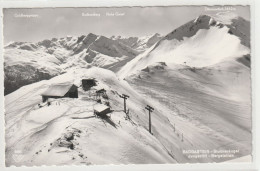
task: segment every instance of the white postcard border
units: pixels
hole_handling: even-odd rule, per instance
[[[2,63],[0,71],[2,76],[0,85],[1,89],[1,95],[0,99],[1,103],[0,128],[0,170],[58,170],[71,171],[72,169],[81,170],[132,170],[151,170],[149,171],[158,170],[234,170],[238,171],[239,170],[243,171],[259,169],[259,164],[256,162],[260,160],[259,156],[259,146],[256,144],[260,144],[259,137],[259,129],[260,117],[256,114],[260,112],[259,100],[259,95],[260,80],[259,76],[260,70],[260,63],[257,56],[260,56],[259,49],[258,50],[260,38],[257,32],[260,28],[259,22],[256,21],[260,19],[259,8],[260,4],[259,1],[243,0],[192,0],[184,0],[180,1],[166,0],[162,1],[156,0],[150,0],[149,2],[146,0],[120,0],[122,1],[112,0],[108,1],[102,0],[88,0],[84,1],[80,0],[75,0],[71,1],[67,0],[62,1],[55,1],[39,0],[35,1],[31,0],[20,0],[16,1],[11,0],[7,1],[2,1],[0,6],[1,10],[1,35],[3,35],[3,17],[2,8],[21,8],[44,7],[100,7],[141,6],[159,6],[182,5],[251,5],[251,36],[252,72],[252,100],[253,109],[252,107],[253,141],[253,163],[237,163],[233,164],[229,163],[209,164],[171,164],[157,165],[159,164],[151,165],[111,165],[101,166],[103,165],[95,166],[52,166],[30,167],[25,167],[17,168],[15,167],[5,168],[5,156],[4,125],[4,113],[3,77],[3,39],[1,39],[0,45],[1,63]]]

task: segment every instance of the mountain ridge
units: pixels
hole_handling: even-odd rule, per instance
[[[114,70],[119,70],[124,64],[132,59],[140,53],[140,52],[117,40],[113,40],[103,36],[96,35],[90,32],[88,35],[82,35],[78,37],[68,36],[60,38],[56,38],[46,39],[35,43],[29,42],[14,42],[10,43],[5,46],[5,64],[4,62],[5,70],[5,95],[24,85],[39,81],[43,79],[48,79],[65,72],[67,68],[77,65],[85,65],[89,64],[100,67],[107,68]],[[39,71],[44,74],[37,76],[31,76],[38,73],[35,72]]]
[[[129,62],[118,72],[121,78],[122,78],[138,70],[140,70],[155,62],[171,62],[179,64],[185,64],[190,66],[201,67],[213,64],[219,62],[224,59],[233,58],[239,58],[250,53],[250,33],[250,24],[248,27],[248,22],[240,17],[237,17],[230,20],[234,23],[224,24],[208,15],[200,15],[200,16],[175,29],[164,37],[148,50],[144,53],[137,56],[136,58]]]

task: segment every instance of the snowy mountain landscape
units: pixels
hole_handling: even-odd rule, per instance
[[[147,164],[223,162],[245,157],[247,161],[251,161],[252,144],[251,89],[250,22],[236,15],[225,15],[219,16],[201,15],[176,28],[164,36],[157,33],[142,37],[129,37],[117,36],[107,37],[91,33],[77,37],[71,36],[60,38],[47,39],[36,43],[18,42],[12,42],[5,46],[4,58],[5,90],[6,166],[72,165],[121,164]],[[50,98],[44,102],[43,94],[53,85],[65,85],[77,85],[77,98]],[[100,117],[96,115],[96,106],[101,104],[110,107],[110,112],[104,116]],[[85,90],[82,79],[95,79],[95,85]],[[149,130],[149,115],[146,109],[147,104],[155,109],[151,112],[151,134]],[[129,96],[126,101],[126,111],[124,111],[124,102],[122,98],[124,94]],[[107,92],[100,97],[96,94],[101,90]]]
[[[111,39],[120,41],[121,42],[138,51],[142,51],[141,52],[146,50],[152,46],[159,41],[162,37],[160,34],[157,33],[153,35],[144,36],[139,38],[137,37],[126,37],[116,36],[112,36]]]
[[[45,79],[49,79],[62,73],[66,72],[66,69],[75,66],[90,64],[96,66],[108,69],[115,71],[121,68],[121,66],[132,59],[140,53],[140,52],[119,41],[90,33],[86,36],[84,35],[77,37],[68,36],[60,39],[54,38],[50,40],[45,40],[36,43],[16,42],[11,43],[6,46],[4,55],[5,61],[5,95],[17,89],[21,86],[36,82]]]

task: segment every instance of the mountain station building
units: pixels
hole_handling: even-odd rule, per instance
[[[55,84],[57,85],[52,85],[43,93],[42,94],[42,102],[44,102],[48,100],[50,98],[62,98],[66,97],[73,98],[78,98],[78,87],[76,85],[72,84]]]

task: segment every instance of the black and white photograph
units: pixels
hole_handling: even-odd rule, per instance
[[[251,24],[250,5],[217,5],[213,6],[199,5],[194,6],[182,5],[183,6],[119,7],[67,7],[3,8],[3,59],[4,79],[5,161],[6,167],[35,166],[93,165],[164,164],[225,163],[252,163],[252,123]]]

